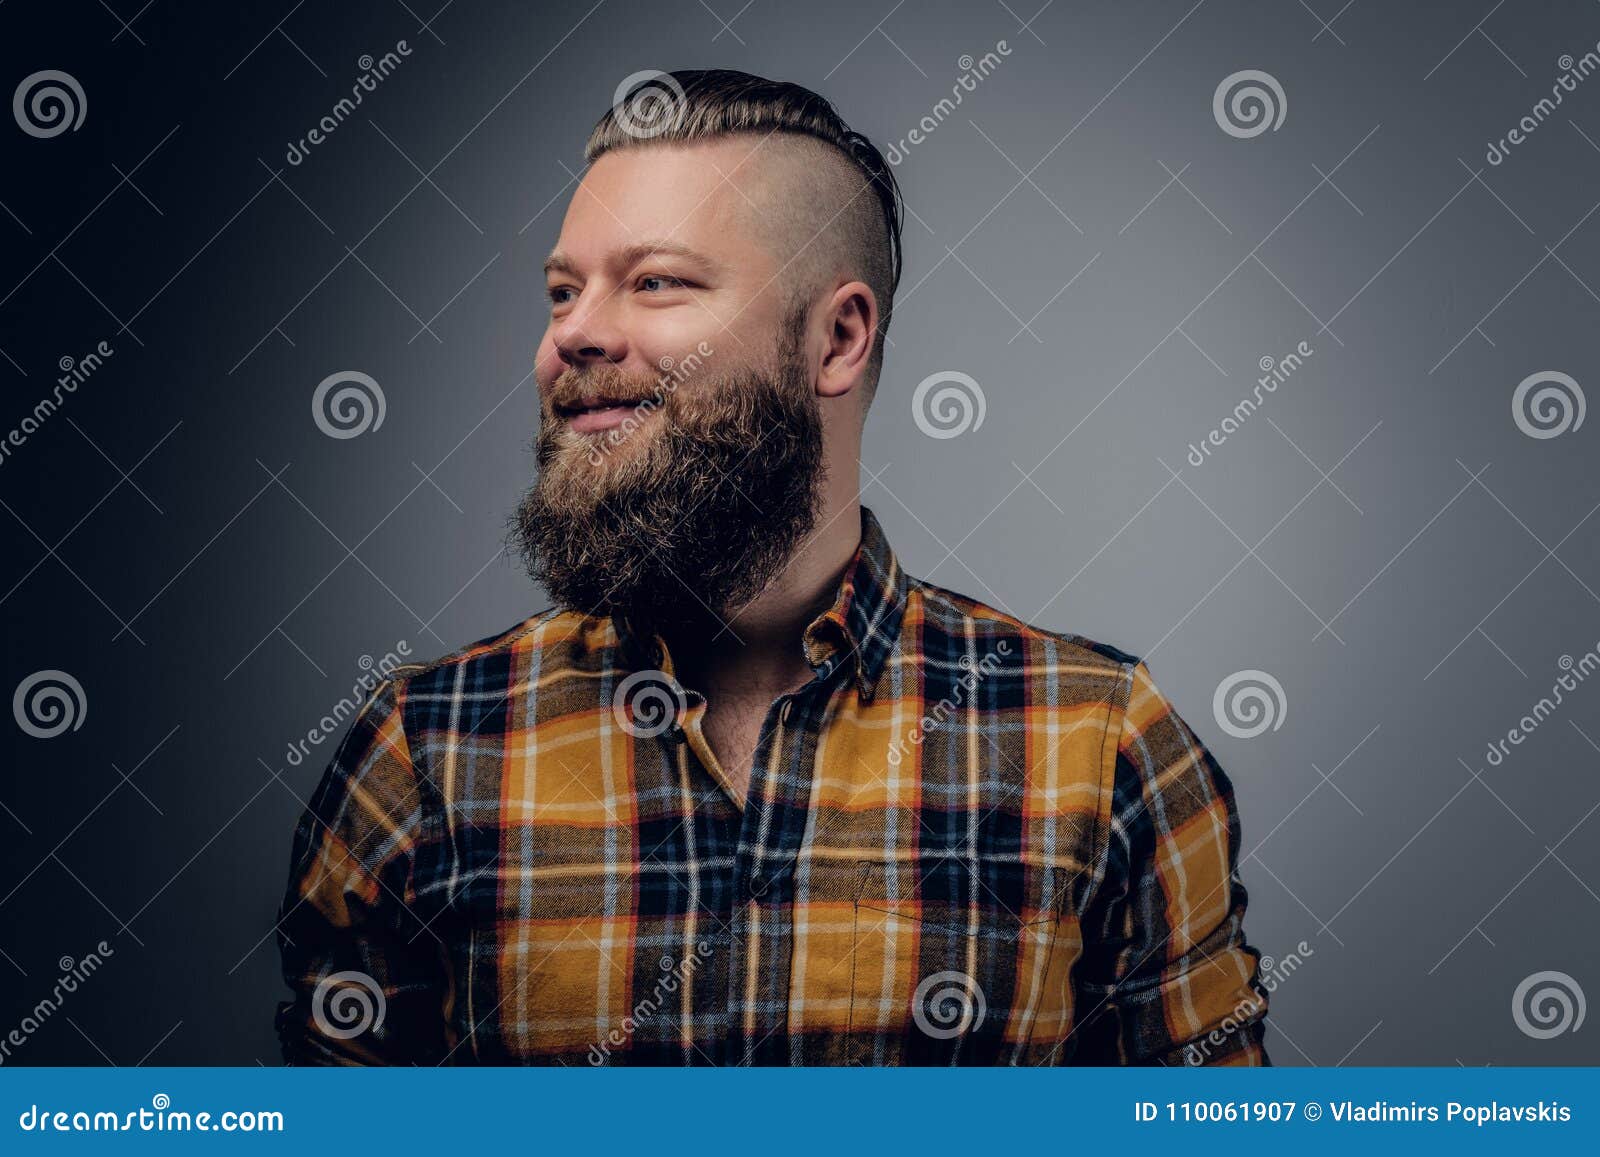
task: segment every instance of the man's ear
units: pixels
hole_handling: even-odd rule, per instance
[[[824,306],[821,315],[827,326],[816,387],[821,397],[841,397],[861,387],[876,345],[879,311],[873,291],[863,282],[853,281],[839,287]]]

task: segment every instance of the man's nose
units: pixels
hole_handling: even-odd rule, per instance
[[[618,321],[616,303],[610,294],[601,296],[598,286],[591,286],[579,300],[573,310],[557,324],[553,333],[553,339],[558,357],[566,366],[577,367],[603,362],[617,364],[627,357],[627,339]]]

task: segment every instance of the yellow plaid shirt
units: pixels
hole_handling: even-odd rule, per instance
[[[702,729],[705,699],[679,684],[660,638],[643,640],[613,620],[553,610],[429,665],[403,668],[378,688],[343,740],[298,828],[278,938],[293,999],[280,1005],[277,1024],[290,1063],[841,1064],[1262,1064],[1265,1002],[1241,925],[1247,898],[1236,871],[1240,833],[1229,780],[1133,657],[1080,637],[1046,631],[905,574],[872,513],[863,510],[861,545],[833,604],[803,634],[813,681],[770,704],[745,799],[722,777]]]

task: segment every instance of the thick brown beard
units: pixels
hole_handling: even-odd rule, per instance
[[[730,616],[774,580],[821,516],[824,470],[821,412],[798,351],[797,325],[786,326],[774,369],[699,374],[669,390],[660,406],[619,444],[578,436],[547,410],[536,446],[539,476],[514,515],[512,533],[532,577],[561,605],[590,614],[619,615],[643,631],[713,623]],[[567,397],[575,387],[631,397],[662,397],[658,382],[629,379],[611,367],[580,371],[551,391]]]

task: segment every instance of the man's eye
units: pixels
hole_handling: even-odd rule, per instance
[[[685,283],[678,278],[664,275],[651,275],[640,278],[639,288],[647,292],[658,292],[664,289],[683,287]]]
[[[575,291],[568,287],[560,286],[550,288],[549,295],[553,304],[565,304],[570,302],[575,297]]]

